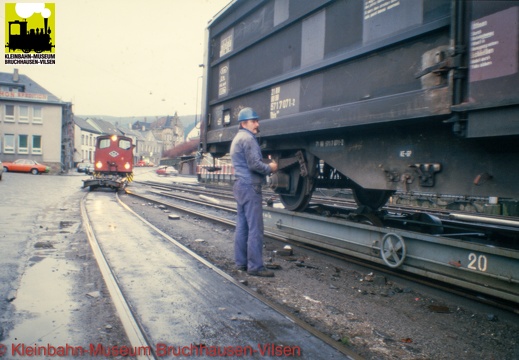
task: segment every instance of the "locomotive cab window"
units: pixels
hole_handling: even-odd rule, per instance
[[[129,140],[121,139],[119,142],[119,147],[124,150],[127,150],[131,148],[131,142]]]
[[[99,149],[104,149],[110,147],[110,139],[108,138],[104,138],[106,139],[100,139],[99,144]]]

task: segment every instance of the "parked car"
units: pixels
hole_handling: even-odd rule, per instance
[[[156,171],[157,174],[160,175],[168,176],[173,175],[175,176],[178,175],[178,171],[172,166],[160,166]]]
[[[0,181],[2,180],[3,168],[2,162],[0,159]]]
[[[33,160],[23,159],[19,159],[13,162],[4,162],[2,166],[5,172],[25,172],[34,174],[34,175],[42,173],[47,173],[50,171],[50,167],[46,165],[37,162]]]
[[[89,174],[93,173],[94,169],[94,165],[92,163],[88,162],[81,162],[77,164],[77,172],[81,172],[84,173]]]
[[[138,167],[151,167],[155,166],[153,162],[142,160],[141,160],[135,165]]]

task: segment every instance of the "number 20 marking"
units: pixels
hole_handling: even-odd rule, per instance
[[[484,272],[486,272],[488,263],[487,259],[485,255],[478,255],[474,253],[470,253],[468,257],[469,261],[468,268],[472,270],[476,270]]]

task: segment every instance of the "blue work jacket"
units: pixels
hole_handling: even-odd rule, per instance
[[[232,162],[234,167],[235,177],[244,183],[256,185],[265,183],[265,176],[271,173],[271,169],[269,165],[263,162],[261,150],[254,134],[247,129],[241,128],[232,141],[230,153]]]

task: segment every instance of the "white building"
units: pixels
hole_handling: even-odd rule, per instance
[[[5,161],[13,161],[19,159],[31,159],[45,164],[51,167],[53,171],[60,171],[68,155],[61,145],[70,141],[64,138],[69,136],[67,117],[71,113],[70,109],[71,105],[62,101],[26,76],[19,74],[16,68],[13,73],[0,73],[0,160]]]
[[[95,143],[98,136],[102,134],[102,132],[91,124],[88,120],[77,117],[74,117],[75,128],[74,131],[74,164],[77,165],[77,163],[85,161],[94,162]]]

